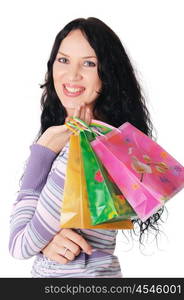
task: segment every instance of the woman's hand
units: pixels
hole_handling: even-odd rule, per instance
[[[82,236],[75,232],[71,229],[61,229],[54,237],[52,241],[43,249],[42,248],[42,253],[47,257],[52,260],[59,262],[57,263],[65,264],[70,261],[74,260],[76,256],[78,256],[82,250],[86,253],[90,255],[92,250],[91,246],[90,246]]]
[[[56,153],[59,153],[69,140],[69,138],[72,133],[65,125],[60,125],[56,126],[52,126],[47,129],[41,136],[36,143],[46,147],[47,147]],[[81,104],[75,109],[73,117],[74,116],[79,118],[85,122],[89,125],[91,123],[92,117],[91,113],[89,109],[85,103],[82,104]],[[66,123],[68,119],[69,118],[66,118]]]

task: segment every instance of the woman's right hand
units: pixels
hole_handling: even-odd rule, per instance
[[[44,249],[42,249],[42,253],[47,257],[52,260],[59,262],[57,263],[65,264],[75,259],[75,257],[79,255],[81,251],[82,250],[89,255],[92,254],[92,248],[83,237],[71,229],[61,229],[54,237]]]
[[[50,149],[56,153],[58,154],[66,144],[69,140],[70,136],[73,133],[66,127],[68,126],[63,125],[60,125],[56,126],[52,126],[47,129],[41,136],[38,140],[37,143]],[[73,117],[74,116],[79,118],[88,124],[90,124],[92,119],[92,117],[91,113],[89,109],[85,103],[82,104],[81,104],[75,109]],[[67,117],[66,120],[67,122]]]
[[[66,144],[68,142],[69,138],[72,133],[65,125],[60,125],[56,126],[52,126],[47,129],[41,136],[36,143],[46,147],[58,154]]]

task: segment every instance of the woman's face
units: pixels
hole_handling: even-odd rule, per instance
[[[94,102],[98,95],[97,92],[99,92],[101,88],[101,81],[98,75],[97,69],[98,63],[97,58],[95,52],[88,42],[84,37],[80,30],[76,29],[78,30],[71,31],[63,40],[60,45],[56,58],[53,65],[53,74],[54,86],[57,94],[59,98],[66,110],[68,114],[68,116],[72,116],[77,106],[82,103],[86,103],[90,109],[92,109]]]

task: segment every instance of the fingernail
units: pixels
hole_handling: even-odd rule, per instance
[[[93,254],[92,253],[92,250],[88,250],[87,253],[89,255]]]

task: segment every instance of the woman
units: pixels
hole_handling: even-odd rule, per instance
[[[74,20],[68,24],[57,34],[48,63],[48,69],[45,80],[45,84],[41,86],[44,90],[41,100],[42,109],[41,120],[41,128],[35,143],[30,148],[31,152],[23,178],[21,188],[14,206],[11,218],[11,230],[9,247],[11,255],[18,258],[28,258],[36,255],[32,271],[33,277],[122,277],[120,266],[117,257],[113,255],[116,241],[117,230],[84,230],[60,229],[59,224],[61,207],[65,176],[69,138],[71,133],[64,124],[68,116],[76,116],[90,124],[92,119],[98,119],[116,127],[128,121],[150,136],[152,135],[152,124],[137,80],[135,76],[133,68],[120,40],[117,36],[108,26],[98,19],[94,18],[82,19]],[[156,224],[162,212],[162,208],[144,223],[137,219],[132,222],[140,224],[140,240],[145,229]]]

